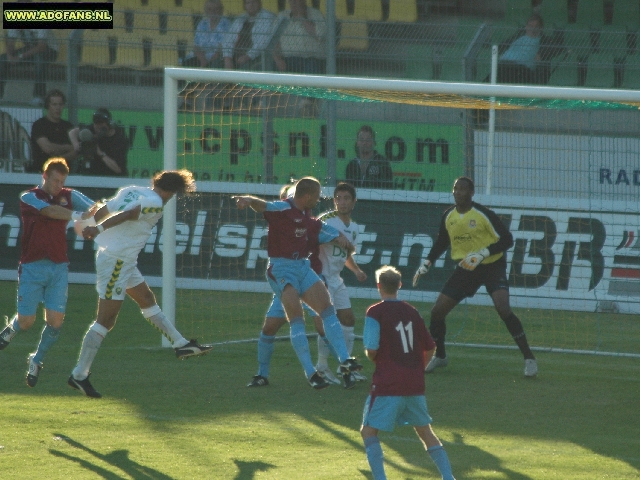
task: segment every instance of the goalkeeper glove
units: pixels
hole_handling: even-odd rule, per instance
[[[417,284],[421,276],[425,275],[429,270],[430,269],[432,264],[430,260],[425,260],[423,264],[418,268],[413,278],[413,286],[415,287]]]
[[[460,267],[470,271],[473,271],[484,259],[490,255],[488,248],[484,248],[476,252],[469,253],[459,264]]]

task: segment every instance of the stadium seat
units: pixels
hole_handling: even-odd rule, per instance
[[[107,30],[92,30],[86,29],[83,34],[82,45],[80,60],[80,65],[89,65],[99,67],[109,67],[114,66],[116,58],[115,45],[115,37],[111,31]],[[110,41],[112,51],[110,53]]]
[[[549,80],[547,84],[554,86],[578,86],[578,64],[575,55],[570,55],[553,65]]]
[[[64,64],[67,62],[68,54],[67,56],[68,44],[68,40],[71,30],[63,29],[58,29],[53,30],[58,46],[58,55],[56,61],[58,63]]]
[[[348,13],[348,0],[336,0],[335,4],[336,14],[336,18],[341,20],[346,19],[353,19],[375,21],[380,21],[382,18],[382,7],[381,0],[354,0],[354,6],[353,13]]]
[[[180,65],[180,58],[181,50],[184,50],[184,46],[181,46],[178,39],[174,38],[170,39],[164,39],[164,42],[159,44],[152,41],[150,61],[148,67],[153,68],[163,68],[166,66],[176,66]]]
[[[406,60],[405,63],[405,67],[404,78],[418,80],[433,80],[433,53],[431,45],[423,44],[425,45],[413,45],[407,46],[405,53]]]
[[[587,27],[583,25],[566,25],[563,30],[564,42],[564,46],[574,54],[577,56],[588,56],[593,49],[591,39],[592,31]]]
[[[567,0],[543,0],[540,7],[539,13],[543,19],[546,25],[566,25],[569,21],[568,4]]]
[[[579,1],[578,5],[576,23],[585,26],[600,26],[604,24],[604,4],[603,0],[590,0],[588,1]]]
[[[602,53],[594,53],[589,56],[587,66],[586,87],[601,88],[614,88],[614,59],[610,52],[604,52]]]
[[[464,80],[463,59],[466,45],[460,44],[455,46],[445,47],[439,47],[434,49],[433,61],[434,65],[434,79],[438,80],[460,82]]]
[[[362,51],[368,49],[369,45],[368,27],[366,21],[350,20],[350,21],[341,21],[340,34],[337,44],[337,50],[351,50]]]
[[[280,6],[284,7],[282,10],[289,8],[288,2],[284,2],[280,0],[262,0],[262,8],[277,14],[281,11]]]
[[[613,25],[635,27],[640,26],[640,2],[637,0],[617,0],[614,2],[613,21]]]
[[[636,54],[634,57],[632,62],[627,61],[624,71],[623,76],[622,88],[636,90],[640,90],[640,57]]]
[[[520,24],[524,24],[532,13],[532,7],[531,0],[508,0],[505,13],[505,22],[519,25]]]
[[[159,32],[160,30],[159,16],[158,11],[152,10],[147,10],[140,12],[134,12],[134,25],[133,32],[142,35],[152,35]]]
[[[114,12],[117,10],[126,10],[141,11],[146,10],[153,9],[158,6],[153,1],[153,5],[149,0],[114,0]],[[173,2],[173,0],[168,0],[167,3]]]
[[[193,18],[192,14],[184,15],[186,14],[167,14],[167,33],[174,36],[188,40],[191,44],[193,42],[194,32]]]
[[[389,14],[388,21],[393,22],[416,22],[418,18],[417,9],[417,4],[416,0],[389,0]]]
[[[137,68],[142,68],[146,67],[144,53],[143,42],[151,43],[150,40],[145,38],[138,34],[118,34],[118,40],[116,62],[116,66],[120,67]]]
[[[244,7],[244,2],[241,0],[237,0],[233,1],[229,1],[223,2],[224,6],[224,13],[226,16],[235,17],[240,15],[245,12]],[[203,2],[197,11],[201,13],[203,10]]]

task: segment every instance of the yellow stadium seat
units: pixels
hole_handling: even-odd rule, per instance
[[[262,5],[263,9],[270,11],[275,14],[279,13],[279,4],[278,0],[262,0]],[[288,2],[286,2],[285,7],[285,9],[289,8]]]
[[[83,35],[80,63],[84,65],[90,65],[100,67],[108,67],[113,66],[115,59],[110,54],[109,48],[110,38],[110,30],[90,30],[86,29]],[[115,40],[111,40],[112,44]]]
[[[335,5],[337,19],[360,19],[365,20],[378,21],[382,19],[382,7],[381,0],[354,0],[354,9],[352,14],[349,13],[347,0],[336,0]]]
[[[143,37],[137,34],[119,34],[118,37],[117,54],[116,65],[120,67],[141,68],[145,68],[143,44]]]
[[[244,0],[228,0],[223,2],[224,6],[224,14],[227,16],[235,17],[240,15],[245,12],[244,7]],[[202,12],[204,3],[200,7],[199,12]]]
[[[58,30],[53,30],[54,35],[56,39],[58,46],[58,53],[56,61],[58,63],[66,63],[67,61],[68,40],[71,30],[62,29]]]
[[[179,60],[177,38],[173,43],[166,43],[160,44],[152,43],[151,52],[151,58],[148,66],[151,68],[163,68],[166,66],[179,66]]]
[[[388,21],[393,22],[413,22],[417,21],[417,7],[416,0],[390,0],[389,5],[389,16]]]
[[[337,47],[340,50],[356,50],[360,51],[367,50],[369,46],[368,27],[366,21],[361,21],[355,20],[353,21],[345,21],[341,22],[340,35]]]
[[[193,18],[192,14],[185,15],[183,14],[169,14],[167,18],[167,33],[187,40],[192,43],[194,34]]]

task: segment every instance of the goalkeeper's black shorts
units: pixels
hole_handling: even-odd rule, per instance
[[[508,281],[506,273],[506,261],[504,255],[493,263],[487,264],[481,264],[472,271],[467,270],[457,266],[454,271],[443,287],[441,293],[459,302],[465,298],[474,296],[478,289],[483,285],[486,287],[487,293],[491,294],[499,289],[509,290]]]

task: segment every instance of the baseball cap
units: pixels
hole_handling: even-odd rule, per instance
[[[98,108],[93,114],[93,122],[96,123],[104,123],[111,124],[112,122],[112,117],[109,111],[105,108]]]

